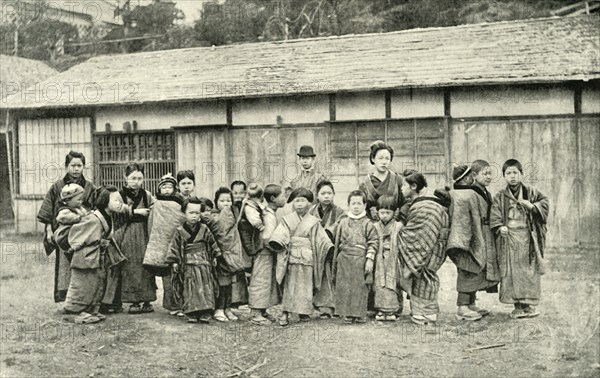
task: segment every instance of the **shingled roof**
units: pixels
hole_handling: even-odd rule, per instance
[[[0,55],[0,98],[2,102],[10,95],[22,89],[24,89],[58,73],[52,68],[45,63],[41,61],[12,56],[4,55]],[[4,107],[1,102],[0,107]]]
[[[600,24],[598,16],[556,18],[477,24],[443,28],[416,29],[382,34],[371,34],[234,45],[209,48],[197,48],[95,57],[41,83],[40,90],[48,86],[62,88],[63,93],[42,98],[14,96],[4,106],[10,108],[29,108],[87,106],[272,96],[306,93],[326,93],[348,91],[365,91],[412,87],[453,86],[493,84],[557,82],[600,78]]]

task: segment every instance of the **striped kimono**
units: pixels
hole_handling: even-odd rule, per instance
[[[76,179],[67,174],[65,177],[55,182],[47,193],[37,215],[37,220],[45,225],[51,224],[53,233],[58,227],[56,217],[61,206],[61,192],[63,187],[70,183],[75,183],[84,188],[83,201],[83,206],[90,210],[94,208],[94,203],[96,195],[96,191],[93,182],[86,180],[83,175]],[[66,298],[71,276],[70,264],[62,250],[57,250],[55,258],[54,299],[55,302],[63,302]],[[46,243],[44,234],[44,246],[48,255],[52,253],[56,248],[56,246]]]
[[[402,288],[411,295],[411,307],[413,315],[430,315],[438,313],[437,297],[440,285],[439,278],[437,272],[444,262],[446,257],[445,250],[450,227],[448,209],[449,201],[434,197],[418,197],[412,203],[408,213],[407,223],[400,231],[398,236],[399,259],[402,275],[401,282]]]

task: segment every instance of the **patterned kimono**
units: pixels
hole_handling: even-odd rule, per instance
[[[401,176],[392,171],[388,171],[388,174],[384,180],[380,181],[375,175],[371,174],[367,175],[361,182],[358,189],[362,191],[367,195],[367,215],[371,220],[378,221],[378,216],[373,217],[372,211],[377,205],[377,201],[380,196],[392,196],[397,204],[399,210],[396,211],[395,216],[396,220],[404,220],[404,217],[400,210],[402,208],[404,201],[401,190],[402,182]]]
[[[348,217],[341,220],[336,232],[335,241],[335,250],[333,264],[333,273],[335,281],[335,314],[342,316],[364,318],[367,314],[367,305],[369,289],[368,285],[373,279],[365,275],[365,267],[367,258],[373,260],[379,248],[379,237],[374,225],[365,213],[358,218]]]
[[[397,312],[401,307],[402,294],[399,284],[398,248],[397,243],[398,233],[402,227],[402,223],[392,220],[385,225],[380,221],[374,224],[379,237],[379,248],[375,258],[374,283],[374,307],[379,310],[386,312]]]
[[[278,283],[284,283],[282,306],[283,311],[307,315],[313,314],[313,295],[315,290],[319,290],[323,278],[325,261],[328,255],[333,252],[333,245],[317,218],[309,214],[305,214],[302,218],[295,212],[285,216],[275,230],[269,242],[269,247],[279,253],[277,263],[276,276]]]
[[[249,307],[253,309],[266,309],[279,303],[281,298],[278,285],[276,279],[276,254],[266,247],[277,225],[277,220],[275,211],[268,206],[264,211],[264,221],[265,228],[261,233],[264,247],[254,256],[254,261],[252,271],[252,278],[248,289],[249,295]]]
[[[546,233],[546,225],[549,212],[549,202],[546,196],[535,188],[521,185],[515,195],[508,187],[496,194],[492,207],[490,223],[497,236],[496,241],[499,253],[499,262],[501,279],[500,290],[500,301],[504,303],[520,303],[532,305],[538,305],[541,294],[540,280],[542,259],[544,253]],[[529,211],[517,202],[519,200],[529,200],[535,207],[534,211]],[[498,229],[502,226],[508,226],[508,236],[500,236]]]
[[[46,195],[37,215],[38,221],[46,225],[50,223],[53,233],[58,227],[56,217],[61,206],[61,192],[63,187],[70,183],[75,183],[84,188],[83,201],[83,206],[90,210],[94,208],[94,203],[96,195],[96,189],[91,181],[87,181],[82,175],[76,180],[68,174],[63,178],[57,181],[51,187]],[[54,302],[60,302],[65,301],[70,280],[71,272],[69,263],[64,253],[66,251],[57,250],[55,258],[54,293]],[[44,246],[48,255],[52,253],[57,247],[47,243],[44,231]]]
[[[326,259],[324,267],[324,273],[320,288],[315,295],[314,302],[315,306],[322,312],[330,313],[331,315],[335,304],[334,300],[333,283],[332,260]],[[340,220],[346,217],[346,213],[344,210],[332,203],[329,205],[324,207],[317,203],[310,208],[309,213],[319,219],[322,226],[331,238],[334,236],[336,227]]]
[[[456,185],[451,193],[452,199],[452,204],[450,208],[451,224],[451,229],[447,244],[447,254],[457,267],[457,291],[461,293],[470,293],[482,290],[495,292],[499,277],[497,262],[496,250],[490,240],[488,204],[487,200],[488,195],[478,187],[466,185]]]
[[[215,300],[218,293],[218,286],[216,280],[216,274],[213,264],[213,258],[219,257],[221,253],[213,235],[205,224],[198,223],[194,226],[185,223],[177,229],[171,241],[166,259],[167,263],[171,265],[177,263],[180,267],[180,274],[183,284],[183,302],[182,311],[187,315],[192,316],[200,312],[215,309]]]
[[[401,281],[402,288],[411,295],[411,310],[413,315],[433,315],[439,312],[437,297],[440,285],[439,278],[437,272],[445,260],[446,256],[445,250],[450,227],[448,211],[449,198],[445,201],[432,197],[418,197],[413,201],[408,213],[407,224],[399,231],[398,238],[399,259],[402,274]]]
[[[112,236],[112,221],[110,216],[100,211],[96,210],[71,227],[68,238],[70,246],[74,251],[71,263],[71,278],[66,298],[65,309],[70,312],[79,313],[83,311],[88,312],[95,312],[102,298],[106,282],[106,246]]]
[[[132,210],[130,212],[115,214],[115,241],[127,259],[115,277],[109,277],[109,286],[114,287],[115,279],[120,289],[114,292],[115,297],[113,303],[118,306],[122,303],[132,303],[151,302],[156,300],[156,292],[157,288],[154,277],[143,265],[147,245],[149,240],[148,223],[148,218],[140,215],[134,215],[133,210],[147,208],[152,209],[155,199],[150,192],[140,189],[135,192],[125,187],[120,193],[124,204]],[[109,303],[105,295],[104,303]]]

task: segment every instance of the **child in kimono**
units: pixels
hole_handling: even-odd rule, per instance
[[[202,217],[206,218],[210,217],[210,215],[214,208],[214,206],[213,202],[209,199],[205,197],[200,197],[200,201],[202,202],[203,208]]]
[[[243,215],[258,232],[262,232],[265,227],[262,218],[262,214],[263,190],[259,183],[251,183],[248,187],[247,198],[242,205]]]
[[[233,204],[234,212],[236,212],[236,217],[238,212],[241,210],[242,202],[246,199],[247,191],[247,185],[244,181],[236,180],[231,183],[230,189],[232,193],[233,200]]]
[[[61,202],[56,219],[58,227],[54,233],[54,239],[59,247],[68,250],[68,243],[63,243],[66,241],[70,227],[74,224],[80,222],[83,217],[90,213],[90,212],[82,206],[84,191],[83,187],[75,183],[71,183],[64,186],[61,191]]]
[[[215,306],[215,300],[217,289],[214,269],[217,263],[217,257],[221,255],[220,249],[208,227],[200,222],[200,217],[203,205],[197,197],[192,196],[185,200],[181,208],[185,215],[185,223],[177,229],[169,246],[169,252],[167,256],[167,261],[172,267],[174,274],[182,276],[183,290],[183,304],[182,309],[187,318],[189,323],[208,323]]]
[[[402,224],[393,218],[397,209],[397,204],[393,197],[389,196],[380,196],[377,202],[377,207],[379,220],[375,225],[379,238],[379,248],[375,258],[374,279],[374,306],[377,311],[376,320],[383,321],[393,321],[397,320],[396,313],[401,312],[402,306],[402,292],[398,284],[398,259],[397,238]]]
[[[189,170],[183,170],[178,172],[176,176],[178,189],[179,189],[179,195],[184,199],[189,197],[194,192],[195,186],[195,176],[193,171]]]
[[[349,208],[348,217],[341,220],[336,231],[335,240],[335,250],[333,266],[335,285],[335,314],[344,317],[344,322],[350,324],[354,322],[361,323],[366,323],[369,286],[372,282],[372,275],[376,253],[379,249],[379,237],[374,225],[367,216],[366,207],[367,202],[365,193],[360,190],[354,190],[348,197],[348,204]]]
[[[264,195],[268,205],[264,212],[264,219],[265,229],[261,232],[260,236],[263,242],[263,247],[254,257],[252,271],[252,279],[249,285],[249,304],[252,314],[251,322],[258,325],[269,325],[275,319],[267,313],[267,309],[279,303],[280,299],[279,287],[277,283],[275,275],[276,259],[276,254],[265,246],[271,238],[273,232],[277,226],[276,210],[284,206],[286,200],[284,192],[280,185],[270,184],[265,187]]]
[[[219,290],[214,317],[217,321],[223,322],[234,321],[239,319],[232,311],[233,303],[247,302],[247,287],[246,278],[244,273],[245,263],[242,247],[237,228],[236,217],[233,212],[233,197],[230,189],[226,187],[220,187],[215,194],[215,208],[211,214],[212,222],[217,240],[221,250],[222,254],[217,263],[217,275],[219,286]]]
[[[292,203],[294,212],[284,216],[272,235],[268,245],[270,249],[278,253],[276,276],[279,284],[283,283],[282,315],[279,322],[280,326],[287,326],[289,322],[289,313],[298,313],[301,321],[308,321],[313,311],[313,293],[319,290],[324,272],[324,264],[328,254],[333,253],[333,245],[319,221],[319,219],[307,213],[314,199],[312,192],[304,187],[293,190],[287,202]]]
[[[427,186],[427,181],[421,173],[413,173],[405,178],[402,187],[403,196],[411,201],[406,223],[400,230],[397,237],[400,269],[400,283],[403,289],[410,294],[411,314],[411,321],[419,325],[435,324],[439,313],[438,296],[440,282],[437,272],[445,261],[446,255],[446,244],[448,237],[450,224],[448,211],[451,201],[450,194],[444,190],[435,192],[435,196],[427,196],[425,190]]]
[[[74,251],[71,263],[71,279],[66,297],[65,312],[78,315],[74,318],[75,323],[84,324],[95,323],[106,318],[98,312],[106,283],[106,256],[105,252],[110,242],[113,230],[112,215],[120,211],[123,205],[119,192],[116,187],[108,187],[101,190],[95,202],[97,210],[87,215],[79,222],[71,226],[68,236],[68,241]]]
[[[536,307],[541,297],[541,276],[544,272],[543,258],[546,236],[546,225],[549,213],[549,202],[547,197],[534,187],[524,185],[521,180],[523,169],[522,165],[518,160],[510,159],[504,163],[502,171],[508,185],[494,197],[490,218],[490,225],[496,237],[498,252],[501,281],[500,286],[500,302],[514,304],[514,309],[510,316],[514,319],[539,316],[539,312]]]
[[[176,192],[177,184],[176,178],[169,173],[162,176],[159,182],[157,196],[154,208],[149,218],[150,236],[144,259],[144,266],[156,275],[161,276],[163,284],[163,296],[162,307],[169,311],[170,315],[183,317],[184,315],[181,310],[182,304],[180,300],[181,295],[177,295],[173,292],[172,281],[173,278],[171,270],[166,260],[169,244],[173,237],[177,228],[181,226],[186,219],[180,210],[183,203],[182,197]]]

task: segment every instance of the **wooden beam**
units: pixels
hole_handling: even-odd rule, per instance
[[[333,93],[329,95],[329,120],[332,121],[336,121],[336,97],[335,93]]]
[[[391,92],[392,91],[388,90],[386,91],[385,92],[385,118],[388,119],[392,117],[392,109],[391,96]]]

